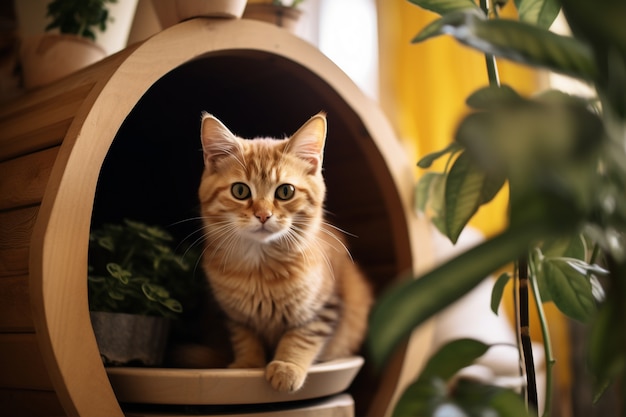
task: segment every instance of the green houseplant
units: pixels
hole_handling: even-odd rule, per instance
[[[152,0],[152,4],[163,29],[167,28],[186,20],[202,17],[216,18],[240,18],[242,15],[246,6],[247,0],[213,0],[209,1],[187,0]]]
[[[105,224],[90,233],[88,279],[89,304],[92,320],[103,358],[114,364],[125,363],[137,360],[148,365],[158,364],[162,357],[169,328],[169,319],[175,319],[183,312],[183,306],[179,299],[186,299],[198,289],[198,278],[195,272],[199,255],[196,251],[191,249],[178,253],[173,246],[173,237],[162,227],[126,219],[120,224]],[[145,345],[158,347],[157,352],[130,352],[131,347],[145,347],[136,333],[151,328],[155,330],[159,341],[146,340]],[[128,323],[129,331],[124,335],[120,323]],[[111,329],[113,334],[99,334],[100,328]],[[119,352],[110,351],[119,345],[123,351]]]
[[[270,0],[263,2],[250,2],[246,7],[243,18],[253,19],[271,23],[290,31],[295,32],[302,13],[302,11],[299,7],[304,0]]]
[[[460,42],[485,54],[490,85],[473,93],[466,102],[473,111],[460,122],[452,145],[419,161],[425,169],[437,158],[449,158],[444,172],[429,172],[418,185],[419,209],[429,205],[436,213],[434,222],[453,242],[479,207],[489,201],[506,182],[510,188],[509,226],[501,233],[426,274],[395,287],[379,301],[372,315],[369,345],[374,358],[381,364],[412,329],[474,288],[486,276],[512,261],[517,264],[514,274],[503,274],[494,287],[492,307],[499,304],[505,282],[514,276],[520,304],[521,353],[526,364],[527,392],[523,400],[500,388],[464,381],[448,386],[454,373],[483,354],[490,347],[472,340],[454,341],[435,354],[415,383],[408,388],[399,402],[394,415],[431,416],[451,407],[460,415],[524,415],[538,412],[531,356],[528,351],[528,290],[534,293],[539,316],[543,318],[542,301],[553,301],[563,313],[587,325],[591,333],[587,347],[592,383],[598,397],[614,381],[623,381],[626,364],[626,337],[621,329],[626,318],[626,259],[623,240],[626,229],[626,100],[626,35],[622,28],[626,15],[626,3],[620,0],[515,0],[520,21],[498,18],[499,7],[507,1],[437,0],[410,0],[414,4],[441,15],[414,38],[418,43],[447,33]],[[494,56],[556,71],[591,84],[598,95],[593,99],[574,97],[554,90],[529,99],[499,83]],[[547,30],[561,8],[573,32],[573,36],[559,36]],[[550,364],[553,360],[547,329],[548,322],[541,320],[548,366],[546,386],[550,389]],[[550,415],[550,394],[548,390],[544,415]]]
[[[52,0],[47,7],[47,16],[53,20],[45,27],[46,31],[55,29],[59,29],[60,33],[68,34],[72,34],[95,41],[96,37],[95,27],[101,31],[105,31],[107,27],[107,23],[111,20],[107,7],[107,3],[116,3],[118,0]]]
[[[106,57],[106,52],[102,47],[95,43],[97,29],[104,31],[113,18],[109,15],[108,4],[117,2],[117,0],[52,0],[47,6],[46,15],[51,21],[45,28],[45,33],[23,39],[20,49],[20,56],[24,86],[28,89],[48,84]]]

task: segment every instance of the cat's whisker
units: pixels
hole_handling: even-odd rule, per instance
[[[200,216],[195,216],[197,217],[191,217],[176,221],[169,224],[169,227],[176,226],[189,222],[193,222],[200,221],[204,218]]]
[[[295,231],[294,229],[290,229],[283,237],[287,244],[288,248],[291,248],[290,252],[297,253],[301,253],[307,262],[309,261],[308,253],[310,250],[307,246],[302,243],[301,238]]]
[[[192,242],[188,244],[188,248],[187,250],[194,247],[200,243],[204,240],[204,230],[206,226],[203,226],[187,234],[181,241],[179,245],[180,246],[185,243],[189,241],[191,241]],[[200,235],[200,237],[195,237],[196,235]]]
[[[331,237],[337,242],[339,243],[352,262],[354,263],[354,260],[348,248],[342,239],[341,239],[331,230],[325,228],[325,226],[333,226],[327,223],[325,221],[320,228],[320,231]],[[336,229],[339,230],[341,229]]]
[[[305,259],[309,264],[313,264],[316,260],[309,262],[308,254],[316,253],[321,256],[328,269],[331,273],[331,275],[334,279],[332,264],[321,243],[318,238],[308,240],[310,244],[315,245],[315,252],[309,245],[305,246],[299,243],[298,244],[304,246],[300,251]],[[306,237],[306,230],[298,226],[296,221],[290,230],[297,234],[301,238]]]
[[[328,222],[324,221],[322,225],[327,226],[345,235],[347,235],[351,237],[358,238],[358,235],[352,233],[338,227]]]
[[[211,231],[207,234],[207,242],[209,238],[211,239],[209,242],[211,246],[214,246],[215,250],[219,250],[224,244],[233,239],[234,235],[235,235],[236,227],[232,225],[224,225],[219,228]],[[218,245],[213,245],[214,242],[219,242]]]

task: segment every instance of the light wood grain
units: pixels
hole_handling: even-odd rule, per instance
[[[37,102],[20,112],[11,113],[0,119],[0,161],[5,159],[48,147],[60,144],[73,117],[92,86],[80,86],[72,91],[64,92],[57,97],[41,102]]]
[[[30,239],[37,216],[39,208],[36,206],[1,212],[0,213],[0,250],[6,248],[15,248],[28,247],[30,243]]]
[[[31,236],[36,221],[39,207],[35,206],[0,212],[0,276],[11,276],[28,274],[28,260]]]
[[[41,202],[50,173],[58,151],[59,147],[54,147],[40,152],[36,152],[0,163],[0,210],[2,210],[36,204]]]

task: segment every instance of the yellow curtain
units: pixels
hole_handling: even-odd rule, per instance
[[[431,152],[442,149],[452,140],[458,123],[467,111],[464,100],[473,91],[488,84],[484,56],[480,53],[463,46],[447,36],[442,36],[417,44],[410,44],[411,39],[423,28],[438,17],[435,13],[427,12],[404,0],[378,0],[379,19],[380,93],[381,105],[412,155],[414,161]],[[481,209],[471,223],[489,237],[504,228],[507,199],[507,193],[503,192],[490,204]],[[537,90],[538,80],[536,72],[505,61],[498,63],[501,82],[511,85],[522,94],[531,94]],[[505,9],[505,13],[515,13],[513,7]],[[416,169],[416,178],[423,173]]]
[[[412,4],[407,0],[377,0],[379,33],[380,83],[380,101],[383,109],[415,162],[428,153],[442,149],[453,140],[456,127],[468,109],[465,104],[466,97],[478,88],[488,85],[484,55],[464,46],[447,36],[442,36],[417,44],[411,44],[411,39],[428,24],[439,17]],[[555,368],[560,386],[567,392],[570,379],[567,322],[550,303],[547,307],[556,356],[561,364]],[[502,230],[506,225],[506,211],[509,193],[505,189],[489,204],[481,209],[469,224],[480,230],[488,237]],[[537,71],[506,61],[499,61],[498,66],[501,83],[510,85],[520,93],[527,96],[537,92],[540,86],[540,76]],[[534,340],[541,340],[538,319],[535,314],[531,319],[531,332]],[[509,2],[507,7],[501,12],[504,17],[514,17],[516,13],[513,2]],[[504,302],[512,316],[512,297],[507,297]],[[416,166],[416,180],[423,173]],[[441,163],[433,169],[444,169]]]

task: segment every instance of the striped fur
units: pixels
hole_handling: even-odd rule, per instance
[[[323,219],[323,206],[326,190],[321,171],[323,149],[326,133],[326,119],[324,114],[315,115],[291,137],[283,140],[267,138],[247,140],[234,136],[217,118],[205,113],[202,120],[202,139],[205,167],[199,191],[206,242],[203,257],[203,266],[215,299],[226,314],[235,358],[230,367],[265,367],[267,379],[276,390],[290,392],[301,388],[311,363],[352,355],[358,350],[366,331],[366,324],[371,302],[370,288],[361,272],[351,259],[340,234]]]

